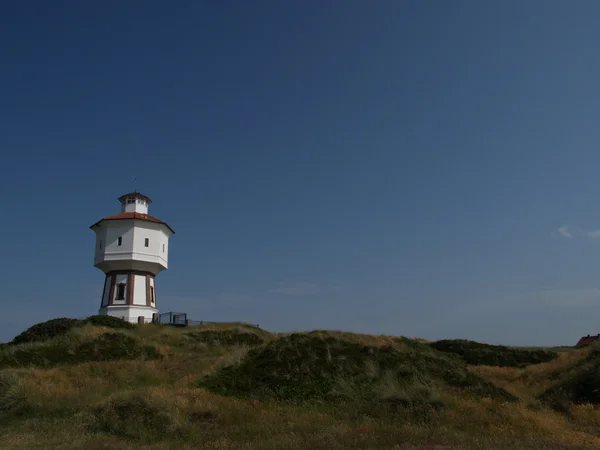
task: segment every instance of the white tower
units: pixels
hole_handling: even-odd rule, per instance
[[[133,191],[118,198],[121,203],[121,213],[103,218],[90,227],[96,234],[96,240],[94,266],[103,271],[106,276],[99,314],[120,317],[131,322],[138,322],[140,316],[144,317],[144,322],[151,322],[154,313],[158,312],[156,300],[156,289],[155,278],[157,274],[168,268],[168,242],[174,231],[168,224],[148,214],[148,206],[151,202],[150,198]]]

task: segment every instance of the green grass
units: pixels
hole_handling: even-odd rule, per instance
[[[569,367],[554,373],[548,378],[554,382],[551,386],[539,395],[540,400],[549,403],[554,407],[562,411],[566,410],[570,404],[589,404],[600,405],[600,346],[596,344],[591,347],[587,357]]]
[[[465,340],[441,340],[428,344],[438,351],[459,355],[467,364],[476,365],[490,365],[502,367],[524,367],[533,364],[537,364],[551,361],[559,356],[557,352],[545,349],[526,349],[494,345]]]
[[[120,329],[133,329],[134,325],[121,319],[109,316],[94,315],[82,320],[69,318],[60,318],[54,319],[34,325],[21,333],[12,340],[10,344],[19,344],[45,341],[53,338],[67,334],[70,330],[90,324],[91,325]]]
[[[599,357],[593,348],[559,353],[549,361],[521,367],[470,365],[458,354],[436,350],[430,343],[401,337],[363,335],[328,331],[287,334],[276,334],[239,324],[178,328],[161,325],[146,325],[115,329],[111,324],[87,322],[55,333],[37,333],[44,338],[31,342],[0,346],[0,448],[19,449],[132,449],[284,449],[399,449],[430,445],[448,446],[452,448],[544,449],[553,448],[600,448],[600,410],[592,403]],[[559,389],[561,408],[556,406]]]
[[[466,365],[457,358],[435,351],[421,351],[411,346],[393,343],[382,346],[366,343],[354,342],[343,337],[321,332],[312,332],[281,337],[251,351],[237,364],[225,367],[199,381],[197,385],[223,395],[302,402],[307,400],[336,401],[348,401],[373,410],[390,406],[392,410],[402,406],[429,400],[437,389],[444,388],[466,389],[475,394],[503,400],[515,400],[513,396],[468,371]]]
[[[141,359],[155,359],[161,356],[156,343],[143,343],[136,335],[119,332],[107,332],[94,335],[85,332],[90,330],[89,325],[88,328],[73,328],[58,336],[50,339],[29,343],[5,346],[0,349],[0,369],[11,367],[50,367],[58,365],[75,364],[90,361],[103,361]]]

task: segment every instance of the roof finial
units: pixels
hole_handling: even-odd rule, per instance
[[[133,192],[136,193],[138,192],[136,190],[135,187],[136,178],[134,178],[132,183],[133,185]]]

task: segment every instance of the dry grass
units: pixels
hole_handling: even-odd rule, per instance
[[[401,384],[395,377],[383,378],[375,393],[382,398],[412,396],[417,392],[427,392],[429,403],[444,405],[429,412],[426,420],[409,406],[402,414],[364,414],[356,410],[323,403],[292,404],[222,396],[194,387],[200,376],[240,362],[250,349],[245,346],[221,347],[196,343],[185,337],[190,330],[146,325],[130,332],[144,342],[158,342],[163,358],[158,360],[129,360],[83,363],[47,368],[0,369],[0,449],[7,449],[191,449],[381,449],[452,448],[521,449],[600,448],[600,409],[590,405],[572,406],[568,415],[547,409],[534,399],[551,384],[550,378],[587,358],[589,349],[563,353],[556,360],[522,369],[479,366],[470,370],[519,397],[521,402],[511,403],[476,397],[468,393],[435,385]],[[409,350],[411,346],[393,337],[319,331],[311,335],[325,339],[333,337],[369,347],[393,347],[401,351]],[[84,326],[72,338],[78,342],[93,339],[113,330]],[[209,331],[249,332],[247,327],[235,325],[231,327],[214,327]],[[252,330],[270,340],[281,336]],[[377,371],[367,363],[364,370]]]
[[[469,369],[473,372],[491,381],[495,384],[527,402],[535,402],[538,396],[553,384],[553,378],[582,361],[589,357],[592,351],[592,348],[585,348],[580,350],[568,352],[561,352],[555,360],[522,368],[483,366],[471,366]]]

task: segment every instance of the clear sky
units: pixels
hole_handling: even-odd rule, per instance
[[[30,324],[61,316],[80,317],[98,312],[104,277],[93,265],[94,234],[88,227],[102,217],[119,212],[118,196],[135,188],[153,199],[149,213],[169,223],[177,232],[171,240],[169,269],[156,279],[160,311],[186,311],[194,320],[249,321],[278,332],[322,328],[429,338],[462,338],[517,345],[574,344],[582,334],[600,333],[600,231],[600,104],[600,2],[596,1],[318,1],[179,1],[175,2],[143,1],[52,1],[3,2],[0,8],[0,253],[0,341],[8,340]]]

